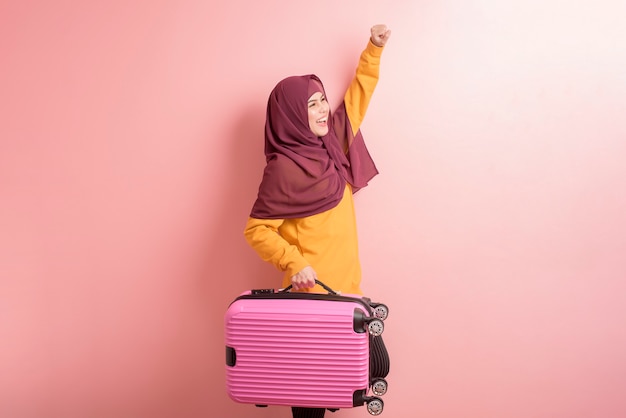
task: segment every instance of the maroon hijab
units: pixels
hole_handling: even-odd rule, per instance
[[[329,133],[323,137],[318,137],[309,129],[307,101],[313,92],[320,91],[325,95],[321,81],[314,75],[288,77],[278,83],[271,93],[268,101],[265,131],[265,145],[266,165],[256,201],[251,212],[251,217],[265,219],[299,218],[317,214],[335,207],[342,198],[346,182],[351,184],[354,192],[364,187],[378,172],[372,159],[367,150],[360,131],[353,137],[344,102],[329,118]]]

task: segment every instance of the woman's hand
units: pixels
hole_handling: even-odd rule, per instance
[[[375,45],[379,47],[383,47],[388,40],[391,34],[391,30],[387,28],[387,26],[383,24],[379,24],[371,27],[371,42]]]
[[[311,266],[307,266],[299,272],[291,277],[291,283],[294,290],[298,290],[307,288],[311,288],[315,286],[315,281],[317,278],[316,272],[314,270]]]

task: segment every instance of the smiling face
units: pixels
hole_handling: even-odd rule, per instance
[[[314,134],[319,137],[327,135],[329,130],[328,124],[329,110],[329,106],[325,96],[322,92],[316,92],[310,96],[307,102],[308,110],[309,127]]]

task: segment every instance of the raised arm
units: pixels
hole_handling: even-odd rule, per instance
[[[361,54],[357,67],[355,76],[349,86],[344,97],[344,101],[348,118],[352,127],[353,135],[358,131],[365,116],[370,101],[378,81],[380,60],[383,48],[387,42],[391,34],[391,30],[384,25],[376,25],[371,28],[370,38],[365,49]]]

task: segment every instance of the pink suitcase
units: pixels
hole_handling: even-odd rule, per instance
[[[232,302],[225,315],[226,371],[227,390],[231,399],[237,402],[260,406],[275,405],[326,408],[333,410],[366,405],[370,414],[377,415],[382,412],[383,402],[380,397],[387,391],[387,383],[382,377],[370,376],[369,359],[370,338],[379,338],[384,329],[384,320],[389,312],[387,306],[356,295],[339,295],[319,282],[330,294],[302,293],[265,289],[245,292]]]

